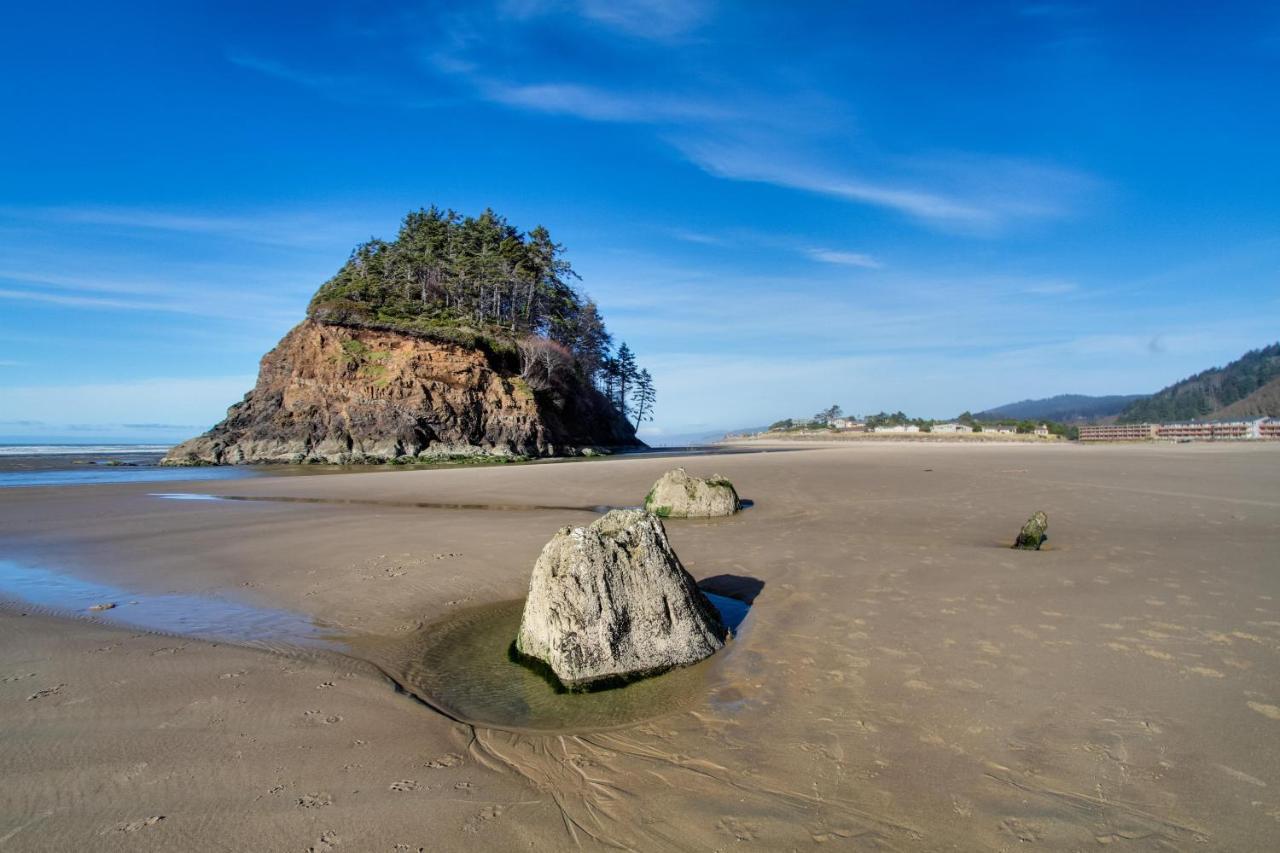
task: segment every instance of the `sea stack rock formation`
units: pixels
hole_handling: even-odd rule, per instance
[[[1023,526],[1013,546],[1014,549],[1031,550],[1040,550],[1042,544],[1046,537],[1047,525],[1047,515],[1041,511],[1037,511]]]
[[[708,478],[700,478],[689,475],[685,468],[681,467],[665,473],[655,484],[645,499],[644,506],[647,511],[661,517],[708,517],[732,515],[742,507],[733,483],[718,475]]]
[[[315,462],[336,463],[385,462],[415,458],[424,460],[473,456],[571,456],[587,448],[639,446],[631,427],[596,390],[577,382],[555,393],[536,393],[520,379],[518,368],[504,369],[503,362],[481,348],[429,340],[399,332],[342,326],[307,320],[288,333],[262,360],[256,387],[228,411],[227,418],[207,433],[174,447],[164,460],[167,465]]]
[[[580,690],[652,675],[700,661],[722,648],[728,635],[714,607],[698,589],[671,548],[660,520],[639,510],[613,510],[587,527],[562,528],[546,546],[534,566],[515,651],[547,665],[566,688]]]
[[[163,462],[172,465],[321,462],[326,463],[400,462],[465,457],[545,457],[641,446],[620,402],[611,400],[599,389],[613,386],[608,334],[595,304],[567,284],[573,272],[543,228],[524,235],[491,211],[471,219],[433,209],[409,213],[395,242],[374,240],[357,248],[342,269],[313,296],[306,320],[294,328],[261,361],[257,384],[213,429],[174,448]]]

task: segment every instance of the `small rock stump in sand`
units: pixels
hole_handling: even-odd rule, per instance
[[[708,517],[732,515],[742,507],[733,483],[718,475],[705,479],[689,475],[684,468],[680,467],[666,473],[658,480],[645,498],[644,509],[660,517]]]
[[[700,661],[722,648],[728,634],[715,609],[699,590],[670,547],[661,520],[638,510],[613,510],[586,527],[562,528],[546,546],[535,564],[515,648],[519,655],[544,663],[569,690],[589,689],[652,675]]]
[[[1042,544],[1046,537],[1047,525],[1047,516],[1043,511],[1038,511],[1024,524],[1012,548],[1027,550],[1040,550]]]

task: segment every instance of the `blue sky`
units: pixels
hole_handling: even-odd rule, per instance
[[[507,2],[385,4],[376,10],[317,3],[16,4],[0,34],[0,86],[7,118],[0,139],[0,438],[176,440],[208,427],[252,385],[258,358],[302,316],[308,297],[364,238],[393,235],[405,210],[435,204],[472,214],[490,205],[524,229],[544,223],[567,251],[618,340],[627,340],[654,375],[660,397],[650,439],[765,423],[839,402],[853,413],[892,409],[941,417],[1034,396],[1146,392],[1280,338],[1280,14],[1276,3],[777,3],[686,0],[511,0]]]

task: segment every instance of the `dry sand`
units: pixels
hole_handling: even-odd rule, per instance
[[[104,625],[125,607],[76,619],[10,605],[0,615],[0,850],[477,850],[599,848],[716,850],[889,849],[912,850],[1280,850],[1280,446],[914,446],[871,443],[679,461],[695,473],[724,473],[755,506],[732,520],[668,522],[672,542],[696,578],[732,574],[765,584],[706,691],[685,708],[617,731],[520,735],[460,724],[424,708],[359,659],[277,643],[259,650]],[[561,524],[589,522],[593,504],[636,504],[672,459],[635,458],[585,463],[167,484],[11,489],[0,491],[0,557],[104,581],[132,591],[216,595],[308,614],[341,635],[403,636],[466,605],[519,598],[538,550]],[[1048,551],[1014,553],[1007,546],[1034,508],[1050,514]],[[324,499],[320,502],[181,502],[147,496],[182,490],[240,496]],[[506,509],[420,507],[412,504],[502,504]]]

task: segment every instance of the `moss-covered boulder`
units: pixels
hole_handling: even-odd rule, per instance
[[[1046,538],[1047,524],[1047,515],[1042,511],[1038,511],[1024,524],[1012,548],[1026,550],[1040,550],[1041,546]]]
[[[700,661],[724,646],[728,633],[717,612],[689,575],[672,549],[660,519],[637,510],[613,510],[587,527],[562,528],[545,547],[535,565],[515,647],[516,655],[548,666],[562,686],[572,690],[591,689],[629,681]]]
[[[703,478],[692,476],[683,467],[667,472],[658,480],[645,498],[644,507],[647,511],[660,517],[711,517],[732,515],[741,508],[741,502],[732,483],[719,475]]]

